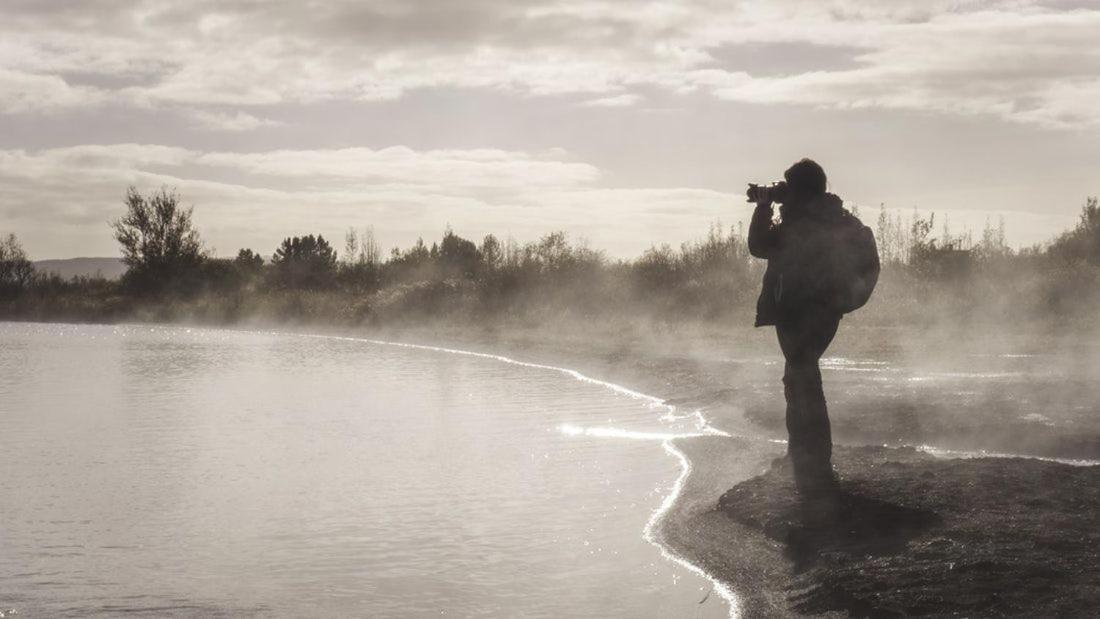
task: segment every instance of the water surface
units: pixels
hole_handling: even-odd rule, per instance
[[[345,339],[178,328],[0,324],[0,436],[4,436],[0,485],[0,609],[13,608],[27,616],[108,614],[195,615],[516,616],[725,616],[727,607],[711,590],[710,582],[664,557],[642,532],[681,472],[679,462],[663,453],[661,436],[700,431],[696,418],[670,419],[652,403],[561,372],[430,350],[387,346]]]

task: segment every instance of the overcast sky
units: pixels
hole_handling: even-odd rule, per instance
[[[127,184],[147,192],[165,185],[181,191],[209,248],[226,257],[245,246],[269,255],[284,236],[320,232],[341,245],[346,228],[372,225],[385,247],[438,237],[449,223],[458,234],[477,239],[490,232],[522,242],[559,228],[614,256],[632,256],[655,243],[676,243],[702,235],[712,221],[748,221],[743,185],[775,179],[800,156],[816,158],[829,173],[831,189],[873,221],[881,203],[908,214],[915,207],[945,215],[954,231],[1004,217],[1011,242],[1036,243],[1071,225],[1085,198],[1100,191],[1100,1],[807,0],[748,1],[388,0],[354,1],[0,0],[0,233],[15,232],[34,259],[118,254],[106,222],[120,214]]]

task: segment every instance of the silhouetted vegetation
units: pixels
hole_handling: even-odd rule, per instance
[[[1074,264],[1085,263],[1096,266],[1100,264],[1100,205],[1097,198],[1091,197],[1087,201],[1081,212],[1078,224],[1074,229],[1060,235],[1051,245],[1049,252],[1053,257],[1070,265]]]
[[[246,248],[239,251],[234,263],[237,268],[243,273],[254,274],[259,273],[262,269],[265,261],[262,256]]]
[[[14,234],[10,234],[5,238],[0,240],[0,293],[14,294],[31,283],[35,275],[32,263],[28,260],[24,250]]]
[[[336,252],[322,236],[309,236],[286,238],[273,255],[272,264],[274,271],[274,279],[280,287],[300,289],[321,289],[330,287],[334,282],[336,271]]]
[[[120,244],[123,262],[129,267],[123,279],[131,291],[141,294],[171,291],[190,292],[200,283],[200,269],[205,258],[199,236],[192,223],[192,208],[181,208],[177,193],[163,189],[145,198],[133,187],[129,187],[125,196],[126,213],[111,224],[115,238]]]
[[[244,320],[316,321],[344,324],[386,324],[431,320],[528,325],[566,319],[749,324],[764,263],[749,256],[741,228],[713,225],[704,238],[675,247],[656,245],[634,260],[617,260],[555,231],[526,244],[489,235],[476,243],[447,228],[440,241],[382,252],[371,228],[347,231],[342,256],[322,235],[287,236],[267,260],[254,249],[241,249],[233,259],[215,258],[204,251],[189,208],[181,208],[179,195],[164,189],[144,197],[131,187],[124,196],[125,214],[111,225],[129,269],[121,282],[85,278],[69,280],[34,273],[14,235],[0,244],[0,316],[52,320],[191,320],[222,323]],[[1003,222],[988,223],[976,242],[968,230],[953,235],[946,224],[938,235],[936,217],[913,214],[909,221],[881,210],[874,224],[884,267],[878,290],[869,305],[851,318],[872,325],[947,323],[962,326],[1040,319],[1062,326],[1093,322],[1100,291],[1100,206],[1090,197],[1076,227],[1044,245],[1015,251],[1005,244]]]

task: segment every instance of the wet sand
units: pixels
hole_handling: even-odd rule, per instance
[[[657,539],[677,555],[698,566],[730,587],[736,596],[736,609],[743,617],[772,617],[789,616],[786,592],[792,584],[791,571],[778,543],[729,517],[717,509],[719,500],[732,480],[748,479],[762,471],[774,457],[782,452],[782,446],[750,440],[722,437],[694,437],[675,441],[673,446],[687,457],[692,467],[678,500],[657,529]]]

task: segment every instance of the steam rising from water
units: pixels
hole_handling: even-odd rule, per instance
[[[488,611],[505,615],[515,602],[568,615],[632,608],[632,615],[728,614],[730,608],[713,600],[706,608],[694,606],[715,584],[696,570],[658,557],[665,552],[647,532],[659,520],[688,474],[685,461],[664,459],[654,448],[672,438],[708,432],[704,419],[628,389],[592,380],[577,385],[578,372],[536,369],[540,364],[503,363],[497,355],[466,354],[479,359],[447,359],[447,350],[417,354],[347,338],[345,343],[278,335],[175,328],[0,325],[1,366],[0,396],[14,414],[0,416],[5,435],[13,437],[12,473],[3,483],[26,500],[0,508],[9,526],[0,540],[0,567],[26,592],[21,611],[52,616],[55,609],[169,609],[264,611],[330,613],[364,603],[375,614]],[[179,571],[144,574],[146,565],[166,561],[179,565]],[[233,577],[259,556],[264,569]],[[36,446],[37,438],[56,430],[60,440]],[[45,574],[58,575],[55,583],[39,583]],[[81,542],[59,553],[55,544]],[[111,573],[84,569],[107,564]]]
[[[646,402],[651,408],[664,410],[661,420],[668,422],[692,418],[697,429],[695,433],[670,433],[640,432],[608,427],[583,427],[572,424],[562,424],[557,428],[562,434],[640,440],[660,440],[665,451],[677,459],[681,468],[680,474],[661,504],[651,515],[643,531],[644,539],[658,548],[664,558],[710,581],[722,599],[728,603],[730,618],[740,617],[739,605],[736,594],[725,584],[701,568],[674,554],[657,539],[656,532],[657,526],[677,500],[692,469],[690,462],[682,452],[675,447],[673,439],[695,436],[730,436],[729,434],[709,425],[701,411],[696,410],[686,414],[680,413],[676,407],[657,397],[639,392],[617,384],[592,378],[572,369],[542,364],[520,361],[506,356],[449,348],[355,337],[305,334],[294,334],[303,337],[311,337],[350,341],[359,341],[378,345],[408,348],[489,359],[517,366],[557,372],[567,375],[579,381],[600,386],[616,393]]]
[[[690,462],[675,445],[674,439],[694,436],[711,435],[732,436],[710,425],[699,410],[683,413],[660,398],[639,392],[617,384],[592,378],[572,369],[544,364],[526,362],[504,356],[450,348],[355,337],[302,335],[306,337],[322,337],[342,340],[367,342],[376,345],[402,347],[489,359],[517,366],[561,373],[579,381],[600,386],[613,392],[643,401],[651,408],[663,411],[660,420],[670,423],[691,419],[694,427],[691,432],[646,432],[610,427],[563,424],[556,429],[565,435],[635,440],[661,441],[665,451],[678,460],[681,467],[680,475],[658,509],[653,512],[643,532],[644,538],[659,548],[665,558],[709,579],[718,593],[729,603],[731,617],[739,615],[737,599],[733,591],[698,567],[673,554],[656,537],[657,526],[676,501],[692,469]],[[881,361],[853,360],[841,357],[824,358],[822,365],[825,371],[881,373],[891,375],[890,380],[900,379],[910,382],[949,380],[984,380],[1019,377],[1021,372],[927,372],[907,376],[899,369]],[[968,451],[945,449],[928,445],[914,445],[917,449],[939,457],[952,458],[993,457],[1015,457],[1032,458],[1079,466],[1100,465],[1098,460],[1041,457],[984,451]],[[745,435],[744,438],[782,444],[784,440]],[[1032,355],[998,355],[1003,358],[1022,359]]]

